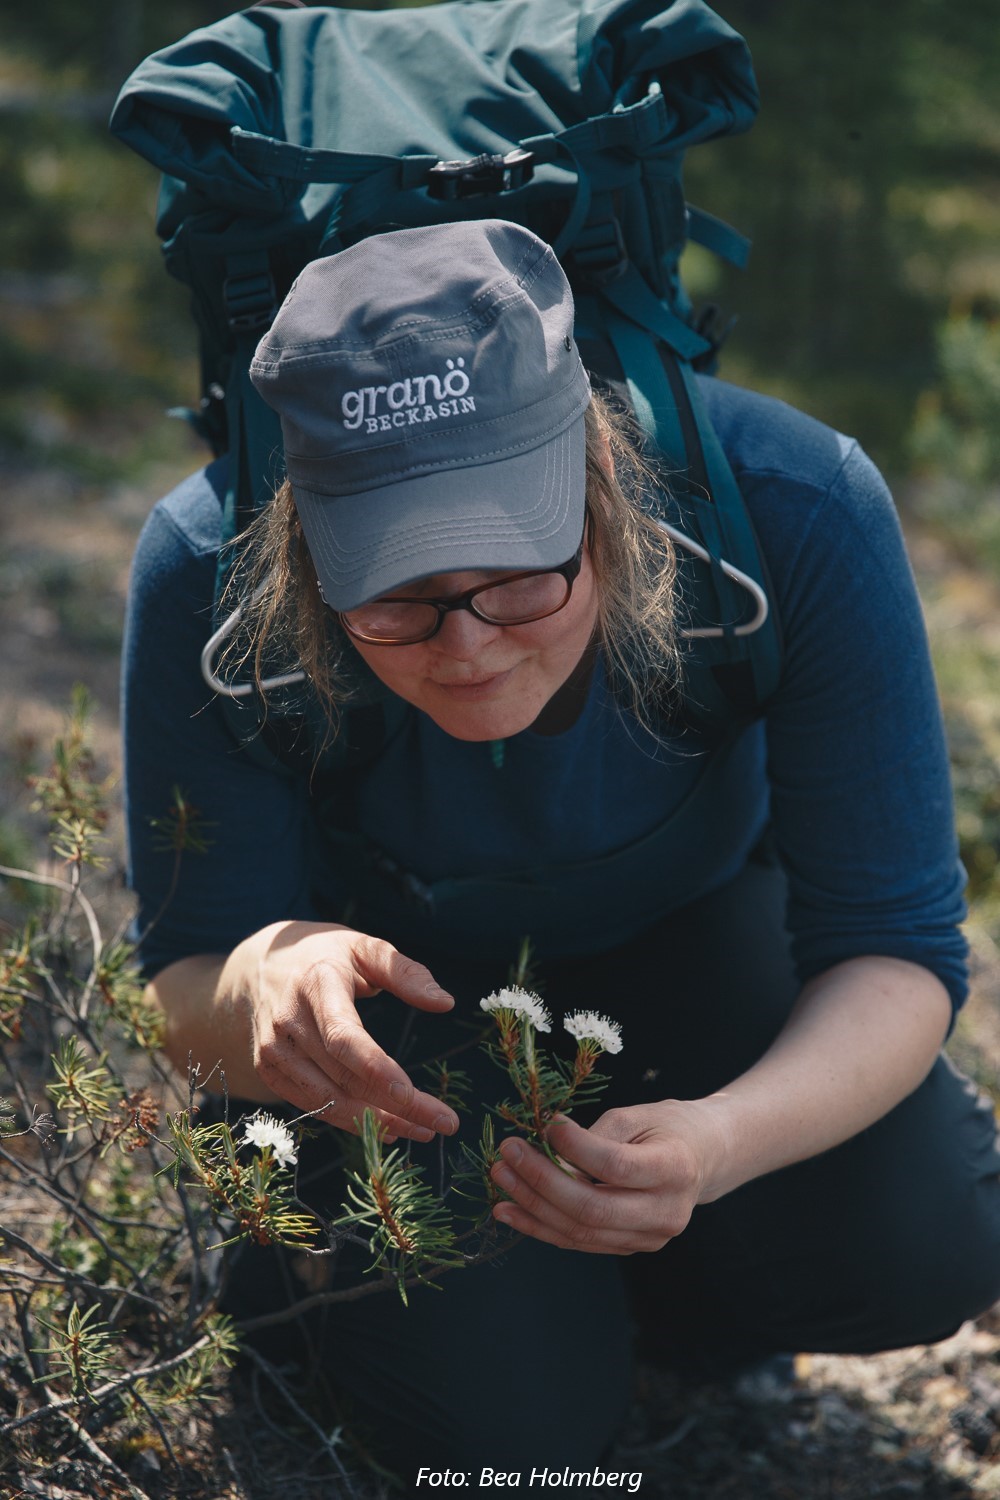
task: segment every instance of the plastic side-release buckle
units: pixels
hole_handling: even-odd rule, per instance
[[[571,255],[573,265],[592,285],[605,286],[618,279],[627,269],[629,261],[620,224],[615,216],[584,225],[573,245]]]
[[[691,361],[692,367],[699,372],[713,373],[721,349],[738,322],[738,317],[732,314],[727,319],[716,303],[707,303],[698,310],[692,325],[697,333],[707,340],[709,347],[704,353],[696,356]]]
[[[428,195],[433,198],[448,201],[515,190],[525,185],[534,176],[534,154],[517,148],[504,155],[486,153],[464,161],[440,161],[428,171],[426,184]]]
[[[277,310],[278,302],[275,284],[269,266],[265,264],[261,267],[231,274],[223,281],[223,300],[228,326],[234,332],[252,332],[269,328]]]

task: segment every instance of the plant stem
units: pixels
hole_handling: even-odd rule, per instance
[[[129,1372],[90,1393],[90,1401],[95,1404],[132,1387],[138,1382],[170,1371],[189,1360],[211,1341],[211,1335],[205,1334],[181,1353],[158,1363]],[[79,1404],[80,1398],[75,1396],[56,1399],[51,1399],[51,1393],[46,1387],[47,1404],[41,1407],[0,1424],[0,1437],[53,1415],[58,1415]]]
[[[66,893],[80,906],[89,927],[93,952],[92,975],[95,970],[103,945],[103,940],[95,910],[89,900],[75,883],[58,878],[0,864],[0,876],[53,887]],[[81,1014],[85,1017],[87,1009],[81,1008]]]

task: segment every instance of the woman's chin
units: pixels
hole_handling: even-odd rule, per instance
[[[491,741],[508,738],[525,730],[533,723],[540,710],[532,695],[508,691],[478,697],[471,693],[434,692],[433,697],[419,705],[445,733],[456,739],[472,742]]]
[[[427,711],[437,726],[453,738],[469,742],[486,742],[510,738],[528,728],[536,716],[522,713],[488,713],[480,714]]]

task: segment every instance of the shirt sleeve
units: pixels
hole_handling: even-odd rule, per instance
[[[773,819],[781,857],[789,878],[788,922],[798,973],[802,981],[847,958],[868,954],[896,956],[922,965],[942,979],[956,1010],[966,997],[964,873],[958,859],[947,748],[921,609],[892,500],[879,473],[857,446],[842,438],[842,460],[828,486],[812,490],[767,473],[745,476],[745,482],[772,493],[760,510],[768,531],[787,652],[782,685],[768,709],[767,732]],[[787,525],[791,504],[805,525]]]
[[[132,568],[123,656],[123,712],[126,820],[129,882],[139,898],[133,936],[139,940],[142,967],[147,979],[176,959],[200,953],[227,953],[244,937],[275,920],[315,917],[309,894],[307,797],[303,781],[257,765],[238,745],[200,671],[200,652],[210,632],[219,527],[218,472],[194,476],[154,509],[140,536]],[[200,820],[205,852],[186,851],[177,858],[168,844],[170,814],[178,790]],[[167,820],[167,828],[154,828],[154,820]]]

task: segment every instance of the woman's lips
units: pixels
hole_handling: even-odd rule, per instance
[[[501,690],[513,673],[512,668],[507,670],[474,680],[465,680],[453,682],[434,682],[434,687],[456,701],[475,701],[490,697],[497,691]]]

